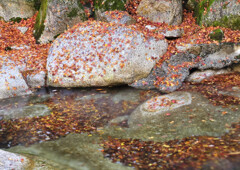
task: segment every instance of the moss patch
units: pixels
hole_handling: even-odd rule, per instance
[[[15,22],[20,23],[22,19],[23,20],[26,20],[27,18],[14,17],[9,20],[12,21],[15,23]]]
[[[226,17],[228,16],[226,16],[221,19],[221,20],[213,22],[214,23],[208,23],[207,25],[219,26],[233,29],[234,30],[240,30],[240,16],[236,15],[235,16],[231,15],[231,16]]]
[[[37,16],[36,21],[34,28],[34,32],[35,30],[34,35],[35,39],[38,40],[40,37],[45,27],[44,22],[46,17],[47,11],[48,0],[42,0],[41,6],[40,7],[39,12]]]
[[[213,31],[209,34],[209,35],[212,40],[215,40],[220,41],[224,38],[224,34],[222,30],[221,29],[217,29]]]
[[[126,0],[94,0],[94,8],[95,10],[108,11],[119,10],[124,11],[126,10],[124,4],[125,6]]]
[[[66,15],[70,18],[72,18],[77,16],[78,14],[78,9],[76,8],[74,8]]]

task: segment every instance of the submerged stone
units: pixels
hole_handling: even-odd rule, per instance
[[[38,104],[37,105],[27,106],[26,106],[22,108],[17,108],[2,110],[0,110],[0,116],[2,116],[4,120],[13,119],[26,118],[30,118],[38,116],[43,116],[47,115],[51,113],[51,111],[46,105]]]

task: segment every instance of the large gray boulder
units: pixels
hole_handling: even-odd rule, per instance
[[[34,0],[1,0],[0,3],[0,18],[2,18],[6,21],[8,21],[13,18],[27,18],[32,17],[35,13],[36,11],[34,7]]]
[[[151,74],[147,77],[132,84],[130,86],[138,88],[147,89],[151,89],[156,88],[162,92],[168,93],[177,90],[182,84],[184,80],[188,77],[190,73],[190,69],[195,68],[202,70],[211,69],[220,69],[231,65],[240,61],[239,54],[240,56],[240,43],[235,44],[231,43],[224,43],[219,45],[215,44],[203,44],[198,46],[200,49],[196,51],[187,51],[183,53],[179,53],[171,56],[168,60],[164,61],[161,67],[155,68],[151,71]],[[158,84],[155,83],[158,82]]]
[[[157,22],[164,22],[170,25],[178,25],[182,23],[182,0],[170,0],[172,1],[161,0],[155,1],[157,0],[142,0],[139,5],[137,9],[137,14],[144,17],[148,18],[150,21]]]
[[[4,63],[5,64],[0,65],[0,99],[18,96],[31,94],[31,92],[28,87],[22,75],[19,71],[19,70],[15,64],[7,58],[5,57],[0,57],[0,61]]]
[[[65,0],[42,0],[38,15],[37,16],[35,25],[34,30],[34,35],[37,41],[43,44],[54,40],[58,35],[62,33],[69,28],[70,28],[74,25],[85,20],[86,20],[86,18],[84,10],[82,5],[79,0],[63,1]]]
[[[151,37],[148,40],[141,32],[134,30],[134,27],[121,26],[113,23],[97,22],[90,22],[81,23],[77,25],[57,38],[52,45],[49,51],[49,55],[47,61],[48,80],[48,85],[58,87],[77,87],[100,86],[106,86],[132,83],[149,75],[156,62],[167,50],[167,44],[165,40],[157,40]]]

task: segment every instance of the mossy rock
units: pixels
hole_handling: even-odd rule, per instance
[[[194,16],[196,17],[196,21],[198,25],[202,25],[202,20],[204,15],[208,15],[207,14],[209,11],[211,6],[215,0],[203,0],[199,2],[196,0],[191,0],[192,3],[194,7]]]
[[[240,16],[236,15],[234,16],[232,15],[228,17],[226,16],[220,20],[218,21],[216,21],[212,23],[208,23],[207,25],[219,26],[223,27],[230,28],[233,30],[240,30]]]
[[[210,39],[219,41],[223,41],[222,40],[224,37],[224,33],[221,29],[217,29],[213,31],[209,34],[210,38]]]
[[[237,0],[228,1],[226,0],[200,0],[202,1],[196,0],[189,0],[188,3],[193,9],[197,24],[201,26],[201,25],[210,26],[219,26],[233,29],[234,30],[240,30],[240,17],[239,13],[240,9],[240,4],[237,4]]]
[[[83,5],[77,0],[65,1],[67,0],[42,0],[38,15],[37,14],[36,22],[34,28],[34,36],[37,42],[42,43],[48,43],[54,40],[58,35],[62,33],[69,28],[78,23],[86,20],[86,17],[84,11]],[[47,16],[51,15],[51,17]]]
[[[34,36],[37,41],[40,37],[45,27],[44,22],[46,18],[48,4],[48,0],[42,0],[41,5],[39,9],[38,16],[37,14],[36,22],[34,26]]]
[[[94,10],[100,10],[102,12],[109,11],[118,10],[123,11],[127,10],[125,8],[126,0],[94,0]]]

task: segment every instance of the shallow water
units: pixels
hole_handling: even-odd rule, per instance
[[[191,92],[192,98],[192,104],[168,111],[164,114],[142,120],[138,118],[134,119],[132,113],[138,106],[148,99],[154,96],[161,95],[159,92],[151,90],[139,90],[124,86],[110,88],[88,88],[82,89],[78,88],[70,89],[57,88],[39,89],[34,95],[0,100],[0,120],[1,130],[0,147],[12,152],[20,153],[30,158],[32,162],[29,169],[132,169],[132,165],[124,163],[120,156],[117,160],[111,154],[106,152],[106,141],[110,142],[114,139],[137,139],[142,141],[165,142],[177,140],[182,141],[182,138],[198,136],[211,136],[219,138],[225,134],[232,130],[231,124],[239,122],[240,116],[239,112],[240,106],[236,106],[232,109],[213,105],[199,93]],[[223,159],[229,163],[225,167],[238,167],[239,162],[234,159]],[[210,165],[204,164],[205,168]]]

